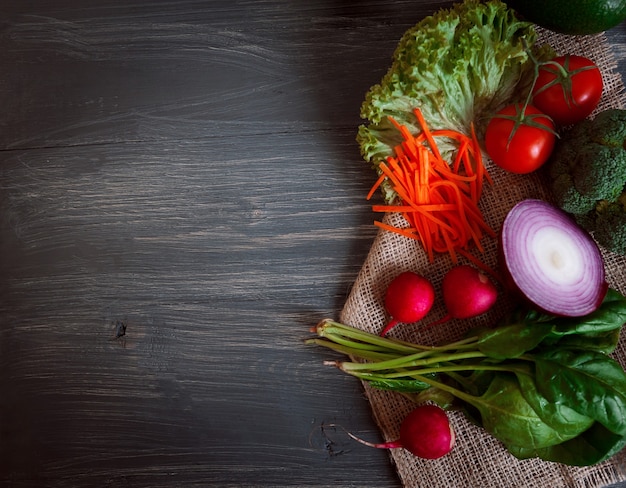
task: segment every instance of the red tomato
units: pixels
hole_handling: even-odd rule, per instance
[[[556,136],[554,132],[554,125],[550,118],[533,106],[528,105],[522,115],[523,104],[512,104],[499,111],[490,121],[485,132],[485,145],[487,153],[494,163],[506,170],[514,173],[525,174],[534,171],[544,164],[551,154],[554,147]]]
[[[533,93],[533,104],[539,109],[551,117],[557,125],[570,125],[585,119],[597,106],[601,98],[603,90],[603,80],[599,68],[590,60],[584,57],[575,55],[567,55],[558,57],[540,67]]]

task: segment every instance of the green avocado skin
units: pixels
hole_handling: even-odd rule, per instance
[[[508,0],[508,5],[518,12],[519,16],[540,26],[563,34],[580,35],[586,35],[599,33],[616,26],[626,19],[626,0]]]

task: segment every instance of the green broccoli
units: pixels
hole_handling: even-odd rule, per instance
[[[593,119],[584,120],[563,133],[550,160],[546,166],[549,181],[557,203],[562,209],[573,215],[580,225],[593,234],[597,242],[613,252],[626,255],[626,110],[618,109],[609,109],[600,113]]]

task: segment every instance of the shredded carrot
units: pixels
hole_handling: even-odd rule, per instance
[[[436,253],[448,253],[456,264],[458,255],[468,257],[471,245],[483,252],[481,241],[485,236],[495,237],[495,233],[486,223],[479,208],[478,203],[482,193],[484,180],[491,184],[491,179],[483,163],[482,155],[473,125],[469,136],[453,130],[430,130],[419,108],[414,113],[421,129],[419,134],[413,135],[408,128],[390,117],[390,121],[402,135],[403,141],[394,148],[394,154],[378,165],[380,176],[367,195],[368,201],[386,180],[397,195],[399,203],[372,206],[374,212],[399,212],[409,224],[409,228],[400,228],[381,222],[375,223],[378,227],[419,241],[432,262]],[[448,138],[459,147],[452,163],[448,163],[442,156],[435,138]]]

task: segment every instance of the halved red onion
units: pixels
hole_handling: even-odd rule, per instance
[[[506,216],[502,227],[500,239],[500,254],[510,279],[519,292],[537,307],[546,312],[556,315],[573,317],[586,315],[596,310],[600,305],[608,288],[605,278],[604,263],[598,247],[589,234],[575,223],[565,212],[542,200],[528,199],[516,204]]]

